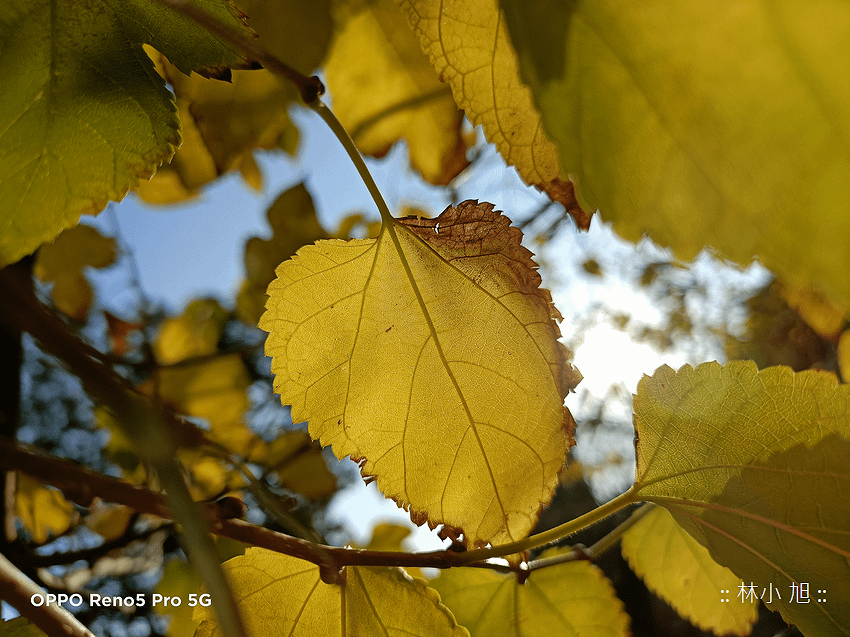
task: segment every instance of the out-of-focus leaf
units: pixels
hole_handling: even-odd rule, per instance
[[[0,635],[3,637],[48,637],[43,631],[31,623],[24,617],[16,617],[11,620],[0,622]]]
[[[132,346],[130,342],[128,342],[130,334],[140,331],[144,328],[144,324],[139,322],[127,321],[109,312],[104,311],[104,316],[107,322],[107,330],[110,341],[110,346],[113,353],[120,357],[126,356]]]
[[[354,213],[347,216],[342,220],[335,234],[336,237],[341,239],[362,238],[373,238],[378,236],[382,223],[378,220],[368,221],[366,217],[360,213]],[[402,216],[409,216],[409,213],[405,212]]]
[[[746,301],[748,315],[745,333],[741,339],[727,335],[725,345],[727,358],[731,360],[753,360],[759,368],[781,365],[786,365],[797,371],[824,365],[831,354],[831,346],[808,325],[783,299],[779,283],[775,281]]]
[[[423,51],[428,54],[441,80],[450,84],[456,102],[473,124],[482,125],[488,140],[496,145],[506,162],[515,167],[526,183],[536,186],[546,192],[552,200],[562,203],[581,229],[589,227],[589,217],[578,205],[569,175],[560,169],[556,148],[543,130],[539,113],[533,102],[531,91],[521,81],[517,57],[511,44],[497,0],[459,0],[447,3],[441,0],[396,0],[408,14],[410,24],[420,39]]]
[[[428,583],[439,593],[444,604],[452,610],[459,624],[467,628],[472,637],[486,637],[509,634],[525,637],[544,635],[548,637],[576,637],[586,635],[602,637],[626,637],[629,633],[629,618],[610,583],[597,567],[585,561],[573,561],[533,571],[521,586],[513,574],[503,574],[484,569],[452,569],[441,572],[440,576]],[[554,555],[557,551],[547,551],[544,556]]]
[[[188,602],[190,594],[197,594],[201,592],[203,583],[200,577],[188,562],[176,559],[171,559],[165,565],[162,578],[156,588],[155,592],[172,599],[177,599],[181,601],[180,605],[164,604],[154,607],[154,611],[159,614],[172,616],[168,631],[169,637],[190,637],[194,635],[200,620],[193,619],[193,609]],[[246,547],[240,543],[227,538],[217,537],[216,546],[219,557],[223,561],[244,553]]]
[[[308,562],[260,548],[249,548],[244,556],[232,559],[224,565],[233,589],[239,610],[246,624],[249,637],[264,637],[268,635],[321,635],[341,637],[351,635],[402,635],[428,637],[454,636],[461,637],[468,633],[457,625],[451,612],[440,603],[438,595],[421,580],[414,580],[398,569],[363,567],[346,567],[342,584],[326,584],[321,581],[318,567]],[[197,633],[198,637],[221,635],[213,609],[197,607],[194,618],[202,621]]]
[[[454,103],[450,89],[435,76],[433,67],[420,48],[418,40],[407,26],[405,17],[390,0],[379,0],[362,6],[348,18],[335,39],[326,66],[326,81],[332,95],[335,114],[350,133],[362,153],[383,156],[398,139],[407,139],[411,164],[431,183],[446,184],[468,165],[466,157],[467,144],[461,132],[462,114]]]
[[[835,339],[846,321],[847,313],[845,309],[838,307],[827,298],[810,287],[806,288],[785,285],[781,287],[781,294],[789,306],[798,312],[805,322],[821,336],[825,339]]]
[[[22,474],[18,474],[15,502],[15,512],[31,535],[36,544],[44,544],[53,535],[58,535],[65,532],[75,521],[77,516],[73,507],[58,490],[46,486]]]
[[[243,423],[243,416],[249,405],[247,391],[250,381],[243,359],[237,354],[219,356],[202,362],[182,366],[159,369],[143,388],[180,413],[208,420],[211,428],[210,436],[236,453],[243,453],[256,438]]]
[[[131,187],[154,173],[158,165],[171,157],[180,141],[180,125],[173,99],[142,49],[144,41],[154,45],[187,73],[191,71],[225,78],[229,68],[246,67],[246,61],[197,25],[159,4],[145,0],[127,0],[117,3],[110,0],[10,0],[0,10],[0,85],[4,86],[0,110],[0,196],[5,211],[0,222],[0,266],[16,261],[78,222],[81,214],[100,212],[109,200],[120,200]],[[247,32],[232,6],[224,0],[203,1],[203,7],[231,26]]]
[[[259,464],[275,473],[283,487],[311,499],[320,499],[328,497],[336,491],[337,483],[335,475],[330,471],[319,447],[305,431],[291,431],[283,434],[269,443],[255,445],[248,458],[252,462]]]
[[[596,277],[600,277],[603,273],[600,265],[598,261],[592,258],[587,260],[582,263],[582,268],[589,274]]]
[[[612,0],[572,2],[501,0],[525,81],[531,86],[547,133],[557,143],[562,170],[574,176],[579,202],[587,210],[599,209],[621,235],[636,242],[647,233],[657,242],[672,247],[680,259],[691,260],[707,243],[743,265],[757,256],[792,285],[814,285],[841,305],[850,306],[850,214],[850,65],[845,63],[850,55],[850,6],[842,0],[825,0],[814,5],[804,0],[776,0],[767,4],[730,0],[708,3],[665,0],[626,4]]]
[[[834,374],[809,371],[794,373],[788,368],[769,368],[759,372],[753,362],[732,362],[722,366],[714,362],[675,371],[665,366],[640,381],[634,405],[637,440],[636,497],[667,507],[677,522],[710,551],[713,560],[731,569],[742,581],[780,588],[786,594],[767,605],[808,635],[850,633],[850,546],[847,524],[850,508],[850,385],[838,385]],[[829,602],[796,603],[788,600],[791,582],[810,582],[812,590],[827,589]]]
[[[124,506],[115,506],[101,505],[95,512],[85,518],[85,525],[94,532],[102,536],[107,543],[122,536],[126,531],[130,522],[136,513],[131,508]]]
[[[81,224],[63,231],[51,244],[45,245],[39,250],[33,272],[44,282],[55,282],[51,293],[56,307],[65,314],[77,320],[83,320],[87,314],[93,300],[93,290],[84,275],[85,267],[104,268],[114,263],[116,256],[116,247],[114,238],[102,236],[96,228]]]
[[[841,374],[842,379],[845,383],[850,382],[850,330],[846,330],[840,335],[837,351],[838,366]]]
[[[158,362],[163,365],[170,365],[192,357],[214,354],[218,349],[218,344],[228,317],[227,311],[214,299],[199,299],[191,302],[180,316],[167,319],[163,324],[153,345],[153,349]]]
[[[265,349],[273,358],[274,386],[284,404],[291,404],[294,422],[309,420],[309,432],[341,458],[349,455],[362,463],[362,474],[377,477],[378,488],[410,511],[415,522],[444,523],[444,534],[460,536],[468,546],[503,543],[526,536],[537,520],[541,506],[550,499],[573,436],[574,421],[562,402],[581,377],[566,361],[569,353],[558,340],[557,314],[528,251],[520,245],[521,232],[489,204],[467,201],[434,219],[404,218],[383,227],[378,239],[318,242],[280,265],[260,327],[270,332]]]
[[[405,550],[402,543],[411,533],[410,528],[392,523],[378,523],[373,527],[371,539],[365,548],[370,550],[381,551],[401,551]],[[419,568],[413,567],[405,567],[404,571],[414,578],[426,579]]]
[[[266,291],[269,284],[274,278],[274,270],[280,263],[293,255],[300,247],[328,236],[317,220],[312,198],[303,183],[281,193],[268,209],[266,215],[273,235],[269,240],[254,236],[245,243],[245,263],[246,279],[243,283],[237,298],[237,314],[245,321],[251,324],[256,324],[264,311],[267,298]]]
[[[300,101],[296,89],[265,70],[233,71],[230,83],[212,82],[197,76],[188,77],[179,72],[167,61],[160,58],[158,68],[174,88],[186,138],[171,164],[171,170],[156,176],[139,190],[140,197],[153,203],[169,203],[195,195],[200,187],[228,171],[238,168],[249,185],[256,189],[261,188],[262,176],[252,157],[252,150],[281,148],[292,154],[298,145],[298,132],[288,117],[288,108]],[[238,4],[248,17],[248,25],[258,33],[259,44],[294,68],[308,75],[322,63],[332,32],[332,24],[329,0],[305,3],[294,0],[240,0]]]
[[[643,579],[649,589],[668,603],[681,615],[703,630],[709,630],[718,635],[749,635],[758,616],[758,604],[753,601],[736,603],[735,598],[741,579],[729,569],[716,563],[709,554],[708,550],[685,531],[663,507],[657,507],[623,534],[621,548],[632,569]],[[720,602],[724,590],[728,592],[730,603]]]

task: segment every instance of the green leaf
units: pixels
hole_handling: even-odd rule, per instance
[[[453,612],[459,624],[465,626],[473,637],[486,637],[509,634],[518,637],[575,637],[583,635],[614,637],[629,635],[629,619],[611,584],[597,567],[585,561],[573,561],[533,571],[523,585],[518,583],[515,575],[497,573],[491,570],[466,568],[445,571],[429,584],[439,592],[442,600]],[[556,551],[547,551],[544,556],[552,555]]]
[[[365,637],[390,635],[432,637],[448,636],[463,637],[467,632],[457,625],[451,613],[439,600],[439,596],[422,581],[410,578],[399,569],[359,567],[345,567],[340,584],[326,584],[321,579],[318,567],[308,562],[260,548],[249,548],[244,556],[229,560],[224,566],[250,637],[277,635],[309,636],[318,635],[336,636],[361,635]],[[203,620],[196,637],[220,636],[213,608],[197,607],[194,619]]]
[[[741,580],[731,570],[716,563],[705,548],[679,526],[664,508],[656,507],[622,535],[622,553],[631,567],[654,593],[665,600],[681,615],[703,630],[710,630],[717,635],[735,634],[743,637],[749,635],[758,616],[758,606],[755,602],[740,603],[734,598]],[[728,597],[729,603],[718,601]],[[720,592],[724,590],[730,593],[725,596]]]
[[[625,5],[616,1],[526,2],[503,0],[510,33],[518,52],[525,81],[532,87],[547,133],[557,143],[562,169],[575,177],[579,204],[591,210],[599,209],[621,235],[636,242],[646,232],[657,242],[673,247],[678,257],[689,260],[708,243],[744,265],[756,256],[795,285],[814,283],[845,306],[850,304],[850,215],[845,214],[850,202],[850,44],[850,6],[842,0],[825,0],[814,5],[803,0],[778,0],[767,3],[726,0],[711,3],[664,0]]]
[[[847,532],[850,506],[850,385],[838,385],[833,374],[810,371],[795,374],[788,368],[770,368],[759,372],[751,362],[734,362],[723,366],[710,362],[693,369],[687,366],[676,372],[665,366],[640,382],[635,400],[635,424],[638,438],[636,498],[664,505],[688,532],[709,549],[713,559],[731,569],[747,585],[754,583],[760,591],[770,586],[779,587],[782,598],[767,605],[809,635],[850,633],[850,536]],[[809,583],[812,598],[809,604],[789,602],[791,582]],[[826,590],[826,602],[816,602],[816,590]]]
[[[14,262],[56,236],[62,229],[75,225],[82,213],[98,213],[109,200],[120,200],[132,186],[152,175],[159,164],[171,157],[180,141],[180,127],[173,98],[142,48],[143,41],[153,43],[185,70],[226,77],[228,66],[245,66],[244,62],[196,26],[148,0],[11,0],[0,7],[0,83],[5,97],[0,102],[0,199],[4,206],[0,229],[0,265]],[[206,2],[202,4],[238,25],[225,2]]]
[[[526,249],[520,246],[521,232],[489,204],[467,201],[433,219],[410,217],[386,223],[377,239],[321,242],[301,249],[294,258],[280,265],[260,327],[270,332],[265,351],[273,358],[274,386],[284,404],[291,404],[294,422],[309,420],[309,433],[341,458],[349,455],[362,463],[363,476],[376,476],[378,488],[407,509],[418,523],[444,524],[444,534],[460,535],[468,546],[499,544],[525,537],[534,525],[542,505],[550,499],[573,436],[574,421],[562,402],[581,377],[566,363],[567,351],[558,341],[557,313]]]

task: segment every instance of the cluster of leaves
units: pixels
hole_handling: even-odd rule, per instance
[[[464,114],[524,179],[561,204],[582,229],[597,208],[630,240],[648,234],[686,259],[708,244],[742,264],[757,256],[782,279],[782,297],[835,349],[845,379],[848,361],[850,163],[845,33],[850,11],[837,0],[811,7],[795,0],[763,5],[723,2],[709,7],[659,1],[633,8],[610,2],[388,0],[275,4],[258,0],[189,2],[207,18],[194,20],[159,2],[13,0],[0,14],[1,74],[11,97],[0,106],[0,202],[0,262],[13,263],[41,246],[34,272],[52,287],[54,305],[74,320],[86,318],[93,296],[82,269],[112,263],[116,247],[77,221],[135,187],[147,201],[177,202],[234,168],[254,187],[263,187],[253,148],[295,149],[297,136],[286,111],[299,93],[258,66],[242,42],[256,37],[263,49],[303,73],[323,65],[335,110],[362,150],[378,156],[406,138],[413,167],[434,184],[450,183],[468,164]],[[540,511],[550,500],[573,438],[574,422],[563,401],[581,379],[559,339],[559,316],[515,227],[489,204],[466,200],[435,218],[393,217],[385,209],[374,239],[330,239],[316,221],[306,190],[295,188],[269,209],[272,238],[249,240],[237,314],[267,331],[275,389],[318,443],[360,462],[362,473],[420,522],[436,527],[466,552],[444,552],[445,567],[505,557],[499,570],[452,568],[429,585],[395,567],[351,564],[337,571],[331,558],[311,562],[256,546],[225,564],[248,633],[489,635],[509,625],[530,633],[627,635],[628,618],[602,573],[571,551],[525,554],[637,501],[647,503],[621,531],[623,555],[649,586],[695,624],[719,634],[748,634],[755,620],[754,607],[719,605],[717,593],[745,581],[781,586],[815,579],[830,601],[799,605],[780,597],[767,604],[808,635],[850,634],[850,503],[850,391],[831,373],[736,362],[660,370],[641,381],[634,402],[637,461],[636,483],[616,500],[565,526],[529,538]],[[126,373],[139,356],[146,373],[131,377],[141,404],[185,417],[145,428],[124,421],[137,411],[116,409],[121,397],[97,409],[99,422],[113,431],[111,449],[129,481],[153,487],[160,477],[179,515],[175,483],[167,483],[172,440],[195,500],[248,490],[294,534],[311,534],[272,494],[276,486],[319,500],[335,490],[334,478],[304,432],[282,431],[265,440],[245,425],[251,376],[243,354],[221,348],[228,313],[213,301],[199,300],[162,324],[155,340],[128,343],[133,324],[111,320],[112,349]],[[18,514],[37,542],[73,526],[75,510],[54,492],[24,480],[18,492]],[[224,610],[219,606],[174,623],[172,630],[230,634]]]

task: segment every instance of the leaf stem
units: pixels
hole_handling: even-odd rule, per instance
[[[526,564],[529,571],[579,559],[593,560],[616,544],[624,533],[649,512],[655,505],[647,503],[635,509],[629,517],[590,547],[586,548],[577,546],[570,552],[534,560]]]
[[[394,221],[391,213],[367,167],[363,158],[351,137],[330,109],[318,98],[313,102],[308,104],[325,122],[340,142],[353,163],[377,206],[385,226],[389,226]]]
[[[506,556],[535,548],[540,548],[573,534],[611,515],[617,511],[635,502],[635,489],[633,487],[627,491],[593,510],[568,522],[541,533],[536,534],[515,542],[494,546],[486,549],[474,550],[459,554],[458,565],[463,565],[487,559]]]

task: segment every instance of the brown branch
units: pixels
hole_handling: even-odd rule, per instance
[[[273,73],[293,83],[299,91],[305,104],[311,104],[324,94],[325,88],[317,76],[307,77],[241,34],[217,20],[206,12],[183,0],[158,0],[163,4],[189,18],[214,35],[234,46]]]
[[[347,565],[370,566],[395,566],[449,568],[456,565],[460,553],[447,550],[421,553],[410,553],[341,548],[312,543],[245,522],[230,517],[240,512],[226,511],[217,503],[207,503],[204,508],[205,516],[216,534],[266,548],[308,561],[330,570],[336,570]],[[95,495],[107,501],[123,504],[139,511],[170,519],[171,514],[164,496],[146,488],[128,483],[118,479],[93,472],[69,461],[46,455],[5,440],[0,440],[0,467],[16,470],[39,479],[73,495],[90,497]]]
[[[19,611],[21,615],[29,619],[32,623],[51,636],[94,637],[94,635],[67,610],[58,604],[49,604],[35,605],[32,600],[34,595],[44,595],[42,589],[19,570],[4,556],[0,554],[0,588],[3,592],[3,599]]]

